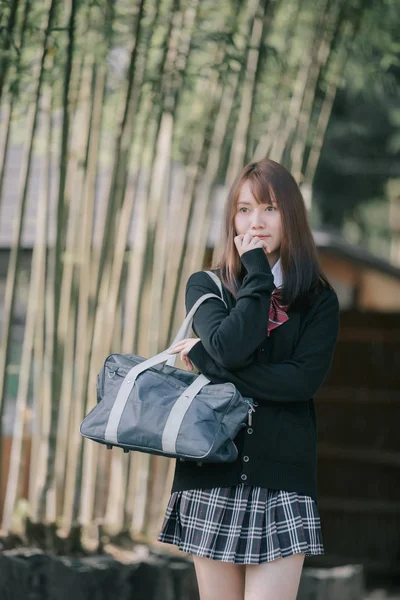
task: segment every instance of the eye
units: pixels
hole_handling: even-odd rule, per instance
[[[271,205],[267,205],[265,209],[266,211],[270,211],[271,208],[273,212],[274,211],[278,209],[275,206]],[[238,212],[248,211],[250,209],[246,207],[242,207],[240,208],[239,208]]]

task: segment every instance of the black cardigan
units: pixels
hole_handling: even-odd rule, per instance
[[[317,502],[317,425],[313,397],[324,381],[330,369],[339,328],[339,306],[336,293],[327,286],[312,299],[309,308],[288,309],[289,320],[267,334],[270,298],[275,287],[270,267],[263,249],[259,248],[245,252],[240,259],[246,271],[236,298],[223,286],[223,290],[228,309],[218,299],[210,298],[199,307],[194,317],[193,329],[199,340],[188,353],[188,358],[213,383],[232,382],[243,395],[253,397],[256,406],[252,426],[241,429],[235,440],[240,454],[234,463],[202,463],[176,461],[172,492],[180,490],[232,486],[240,483],[297,493],[310,496]],[[189,311],[199,297],[208,292],[219,293],[217,286],[206,273],[199,271],[189,277],[186,288],[186,310]]]

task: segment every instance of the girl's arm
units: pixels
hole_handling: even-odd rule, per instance
[[[300,402],[307,401],[312,398],[324,381],[329,371],[332,361],[339,328],[339,306],[336,293],[331,290],[325,290],[321,295],[321,299],[309,315],[307,324],[291,359],[278,363],[262,364],[256,361],[251,365],[228,369],[215,361],[210,355],[202,341],[197,342],[187,355],[190,360],[212,383],[232,382],[244,396],[253,397],[261,402]]]
[[[193,321],[193,329],[195,333],[202,341],[206,354],[224,368],[233,369],[252,363],[255,350],[266,339],[269,317],[270,300],[274,288],[273,277],[267,257],[262,248],[255,248],[242,254],[241,260],[247,271],[237,295],[235,306],[230,312],[220,300],[213,298],[206,300],[196,311]],[[185,303],[187,312],[204,293],[218,293],[216,285],[205,272],[196,272],[189,277],[186,287]]]

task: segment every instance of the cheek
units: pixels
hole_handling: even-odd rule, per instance
[[[242,227],[243,229],[243,224],[244,218],[243,220],[243,215],[237,214],[234,219],[234,226],[236,231],[239,231]]]
[[[281,219],[279,215],[274,224],[274,228],[275,234],[279,237],[281,237],[282,230],[281,225]]]

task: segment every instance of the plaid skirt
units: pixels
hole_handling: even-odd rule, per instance
[[[168,503],[158,541],[177,545],[181,551],[217,560],[242,564],[258,564],[300,553],[310,556],[324,553],[319,514],[315,501],[308,496],[303,496],[296,493],[269,489],[240,484],[232,487],[180,491],[172,493]]]

